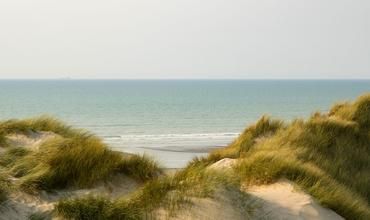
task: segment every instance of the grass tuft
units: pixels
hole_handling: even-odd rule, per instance
[[[79,133],[79,129],[75,129],[59,120],[50,116],[45,115],[34,118],[26,119],[21,120],[13,119],[0,122],[0,134],[5,135],[15,133],[22,133],[26,134],[30,131],[48,131],[53,132],[60,135],[64,137],[72,137],[74,134]]]
[[[0,205],[7,199],[8,189],[7,183],[5,179],[5,175],[0,173]]]
[[[209,156],[209,160],[216,161],[225,158],[238,158],[243,154],[249,151],[250,148],[259,140],[265,138],[274,134],[281,129],[285,127],[282,121],[274,119],[272,119],[268,116],[264,115],[257,122],[257,123],[249,127],[232,143],[228,147],[221,149],[216,150],[212,152]]]
[[[58,214],[68,219],[73,219],[88,220],[92,219],[99,220],[103,220],[107,219],[106,217],[110,215],[110,210],[113,203],[109,200],[107,198],[101,197],[87,196],[89,197],[75,199],[63,200],[58,203],[56,210]]]
[[[75,134],[73,138],[56,137],[45,142],[40,146],[38,151],[34,151],[19,159],[11,168],[13,175],[21,178],[21,187],[29,191],[36,189],[42,189],[46,190],[70,187],[70,186],[81,187],[88,187],[100,180],[104,180],[110,175],[114,173],[115,169],[122,159],[120,154],[109,150],[100,140],[100,139],[85,133]]]
[[[8,149],[1,155],[0,160],[0,166],[6,167],[10,167],[14,165],[20,159],[30,153],[31,152],[27,149],[22,147],[17,147],[13,148],[10,148]]]
[[[204,164],[197,162],[191,163],[183,170],[170,177],[166,176],[149,181],[138,191],[128,197],[124,197],[113,201],[106,198],[94,197],[89,197],[65,200],[57,204],[56,209],[58,214],[65,218],[70,218],[78,220],[89,219],[151,219],[155,217],[155,212],[159,207],[169,211],[170,215],[175,215],[177,211],[190,205],[189,198],[194,197],[211,197],[218,188],[232,188],[235,190],[239,190],[238,182],[230,174],[214,172],[206,170]],[[99,212],[96,210],[103,210]]]
[[[145,181],[156,178],[157,177],[162,174],[162,170],[159,168],[158,163],[151,158],[145,155],[130,155],[120,162],[117,168],[121,174],[122,173],[123,173],[138,180]]]
[[[6,138],[6,134],[2,131],[0,129],[0,147],[5,147],[7,144]]]
[[[43,220],[50,219],[47,213],[35,212],[37,213],[34,213],[28,216],[28,219],[31,220]]]
[[[354,107],[355,109],[353,115],[353,120],[357,122],[362,126],[369,128],[370,124],[370,94],[366,94],[368,95],[364,95],[357,99],[358,100],[354,103]]]
[[[51,190],[72,187],[82,188],[91,186],[99,181],[108,180],[110,176],[120,173],[142,181],[146,181],[155,177],[162,172],[155,161],[145,156],[136,156],[138,155],[126,156],[121,153],[110,150],[99,138],[87,132],[78,129],[74,129],[58,120],[47,116],[43,116],[35,119],[17,120],[10,120],[0,123],[0,131],[6,134],[34,131],[34,132],[47,131],[53,132],[60,135],[47,139],[37,149],[17,148],[10,148],[0,157],[0,165],[4,166],[9,174],[15,177],[19,178],[19,186],[24,190],[28,192],[34,192],[38,190]]]

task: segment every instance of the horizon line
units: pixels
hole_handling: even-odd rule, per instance
[[[13,81],[20,80],[58,80],[63,81],[92,80],[90,81],[99,80],[124,80],[131,81],[129,80],[136,81],[149,81],[147,80],[155,81],[166,80],[170,81],[181,80],[187,81],[185,80],[207,80],[212,81],[212,80],[216,81],[225,80],[257,80],[261,81],[266,80],[266,81],[273,80],[370,80],[370,76],[369,78],[82,78],[64,77],[61,77],[57,78],[0,78],[0,80],[15,80]]]

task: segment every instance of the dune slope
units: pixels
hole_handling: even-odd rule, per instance
[[[348,102],[334,105],[328,113],[314,113],[308,120],[297,119],[287,123],[264,116],[255,124],[249,127],[229,146],[213,152],[203,163],[212,163],[223,158],[233,158],[239,161],[235,171],[245,185],[271,184],[284,178],[296,184],[313,197],[321,204],[332,209],[344,217],[350,219],[370,219],[370,213],[369,205],[370,197],[370,141],[370,93],[360,97],[352,103]]]

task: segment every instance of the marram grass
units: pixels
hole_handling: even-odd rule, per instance
[[[248,128],[230,146],[212,153],[202,161],[214,161],[226,157],[237,158],[241,161],[236,168],[236,172],[245,184],[260,184],[271,183],[283,178],[293,181],[314,197],[323,205],[332,209],[347,219],[370,219],[370,132],[370,94],[359,97],[355,102],[335,105],[328,114],[315,113],[308,120],[296,119],[289,123],[284,123],[264,117],[255,124]]]
[[[8,185],[6,181],[5,176],[3,173],[0,173],[0,206],[7,198],[8,190]],[[0,168],[0,172],[2,171],[1,166]]]
[[[225,189],[245,196],[237,198],[242,200],[243,207],[246,212],[250,210],[250,203],[244,202],[250,198],[240,190],[239,181],[229,174],[210,171],[205,169],[206,167],[198,163],[190,163],[184,170],[180,171],[173,176],[167,176],[149,181],[140,189],[129,196],[120,198],[116,200],[110,200],[104,197],[87,197],[72,199],[67,199],[59,202],[56,207],[56,211],[59,215],[69,219],[85,220],[90,219],[106,219],[110,220],[123,219],[155,219],[155,211],[159,208],[163,208],[168,211],[170,215],[174,215],[181,209],[185,209],[191,204],[189,198],[199,198],[212,197],[217,189]]]
[[[49,131],[60,135],[64,137],[71,137],[80,132],[80,130],[73,128],[59,120],[50,116],[44,115],[39,117],[19,120],[17,119],[13,119],[0,122],[0,136],[13,133],[26,133],[30,131]]]
[[[6,134],[2,131],[0,129],[0,147],[2,147],[6,146]]]
[[[44,143],[40,146],[38,151],[33,152],[20,159],[11,169],[13,173],[21,178],[21,184],[22,188],[33,188],[52,189],[65,188],[70,186],[83,187],[88,187],[100,180],[104,180],[114,173],[118,165],[122,160],[122,156],[118,153],[111,151],[97,138],[88,134],[83,133],[70,138],[56,137]]]
[[[0,123],[0,129],[4,134],[21,133],[48,131],[58,134],[56,137],[50,138],[41,144],[37,150],[27,148],[27,146],[20,148],[5,148],[6,152],[1,155],[0,164],[9,175],[19,178],[18,184],[21,189],[30,192],[34,192],[38,190],[52,190],[70,187],[89,187],[98,182],[108,180],[113,175],[120,173],[132,177],[141,181],[145,181],[157,177],[161,170],[156,162],[145,156],[127,155],[110,150],[99,138],[87,132],[78,129],[74,129],[55,119],[48,117],[39,117],[39,118],[23,120],[10,120]]]
[[[149,157],[144,154],[145,155],[134,155],[126,156],[124,160],[120,160],[118,164],[116,169],[121,173],[123,173],[134,178],[138,180],[145,181],[156,178],[158,176],[162,174],[162,170],[158,168],[158,165],[156,161]]]

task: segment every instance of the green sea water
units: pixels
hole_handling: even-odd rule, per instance
[[[0,80],[0,119],[19,118],[30,117],[45,114],[53,115],[75,126],[85,128],[102,137],[113,149],[137,153],[146,153],[158,159],[165,167],[181,167],[194,156],[205,155],[210,149],[228,144],[249,124],[257,120],[261,115],[266,114],[279,118],[288,120],[297,117],[306,117],[316,110],[327,111],[332,104],[341,100],[351,100],[366,92],[370,92],[370,80],[209,80]]]

